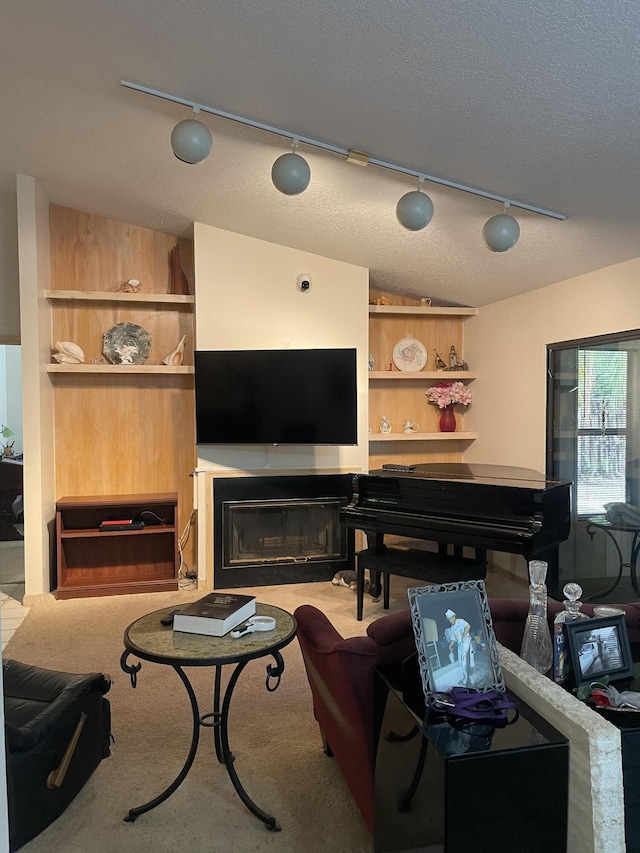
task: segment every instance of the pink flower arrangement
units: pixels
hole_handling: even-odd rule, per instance
[[[460,381],[444,382],[432,387],[425,393],[428,401],[437,405],[441,409],[453,404],[469,405],[472,399],[472,392]]]

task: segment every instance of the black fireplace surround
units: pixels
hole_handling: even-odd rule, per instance
[[[352,493],[352,474],[327,475],[319,474],[220,478],[214,479],[213,540],[214,588],[229,588],[331,580],[337,571],[354,568],[354,532],[340,525],[339,510],[350,501]]]

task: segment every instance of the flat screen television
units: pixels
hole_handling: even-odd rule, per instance
[[[342,445],[357,445],[357,408],[356,349],[316,349],[288,350],[196,351],[194,355],[195,382],[196,430],[198,444]]]

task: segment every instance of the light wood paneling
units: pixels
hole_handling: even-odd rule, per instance
[[[89,373],[51,372],[54,393],[55,475],[56,498],[68,496],[178,492],[178,534],[183,530],[193,510],[193,482],[190,476],[196,465],[193,376],[182,373]],[[193,300],[152,301],[119,299],[111,297],[124,281],[134,277],[142,282],[139,295],[169,293],[169,251],[180,242],[181,258],[187,276],[192,275],[192,245],[173,236],[53,205],[50,209],[51,254],[51,290],[110,294],[106,300],[50,297],[52,342],[70,340],[83,347],[87,361],[101,357],[103,333],[117,323],[128,321],[144,327],[152,336],[152,349],[145,365],[155,366],[173,349],[183,335],[187,336],[184,365],[193,366]],[[194,567],[193,536],[185,551],[185,562]]]
[[[58,374],[55,379],[56,495],[61,496],[106,495],[113,494],[178,492],[180,509],[192,506],[192,481],[189,475],[195,467],[195,433],[192,377],[183,375],[143,377],[131,376],[74,375]]]
[[[51,205],[50,212],[51,265],[51,289],[117,291],[120,285],[132,278],[141,280],[141,292],[169,293],[170,273],[168,256],[171,249],[179,240],[174,236],[55,205]],[[181,258],[186,268],[187,253],[181,244]]]
[[[471,440],[444,440],[436,442],[389,442],[374,444],[370,447],[369,468],[374,471],[386,463],[421,464],[439,462],[459,462],[463,451],[471,444]]]
[[[81,346],[84,351],[87,362],[102,357],[103,333],[119,323],[128,322],[142,326],[152,336],[152,347],[145,364],[159,364],[165,356],[173,350],[183,335],[187,336],[184,359],[184,364],[193,364],[192,306],[179,304],[163,303],[149,305],[145,303],[125,305],[119,303],[85,302],[66,302],[55,300],[52,305],[52,346],[57,341],[71,341]]]
[[[393,362],[393,349],[397,342],[404,338],[416,338],[425,346],[428,356],[426,370],[435,370],[435,350],[439,352],[444,361],[448,364],[448,357],[451,345],[455,345],[460,362],[464,358],[463,347],[462,321],[460,317],[436,315],[393,315],[375,314],[370,316],[370,353],[374,358],[374,367],[376,371],[388,369]]]
[[[435,370],[435,349],[447,361],[450,348],[453,344],[461,361],[463,343],[462,320],[457,317],[415,315],[372,315],[370,319],[370,352],[374,359],[374,368],[377,373],[393,365],[392,374],[397,372],[392,357],[394,346],[402,338],[416,338],[427,348],[428,360],[425,369],[431,372]],[[420,371],[406,376],[402,381],[378,379],[370,380],[369,397],[369,426],[373,432],[377,432],[383,415],[388,418],[394,432],[401,432],[404,421],[409,418],[419,423],[421,432],[438,432],[439,413],[436,407],[428,403],[425,394],[429,387],[443,381],[454,381],[459,378],[455,372],[441,371],[433,378],[425,378]],[[458,407],[456,414],[459,429],[463,428],[464,407]]]

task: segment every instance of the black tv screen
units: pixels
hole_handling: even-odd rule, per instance
[[[196,431],[198,444],[357,445],[356,349],[308,349],[291,350],[195,351],[195,377]]]

